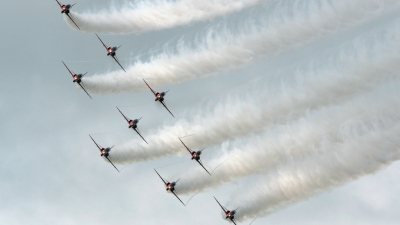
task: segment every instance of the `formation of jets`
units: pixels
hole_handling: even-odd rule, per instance
[[[179,140],[191,156],[191,160],[195,160],[211,177],[211,174],[205,167],[200,159],[203,149],[195,151],[190,149],[182,140],[179,136]],[[155,168],[154,170],[163,182],[167,191],[172,193],[185,207],[185,204],[178,196],[175,188],[179,180],[179,179],[173,182],[170,182],[162,177],[158,172]],[[116,107],[117,109],[128,124],[128,128],[133,130],[141,137],[144,142],[148,143],[139,131],[138,124],[142,117],[138,119],[130,119],[124,115],[120,109]],[[87,91],[84,86],[82,79],[88,73],[81,74],[77,74],[70,70],[66,64],[62,61],[65,67],[73,78],[73,82],[78,84],[85,92],[88,96],[92,99],[91,95]],[[155,92],[145,80],[143,79],[144,82],[154,95],[155,101],[159,101],[171,115],[175,118],[175,117],[166,105],[164,101],[165,96],[168,91],[162,92]],[[116,166],[112,163],[110,156],[110,152],[114,146],[105,148],[100,146],[93,138],[91,135],[89,135],[93,142],[97,147],[101,153],[100,156],[106,158],[115,169],[120,172]],[[107,51],[107,56],[111,56],[115,60],[122,70],[126,71],[120,63],[116,55],[116,51],[122,46],[116,47],[110,47],[105,44],[100,37],[96,34],[97,37]],[[76,4],[69,4],[65,5],[56,0],[62,11],[61,12],[68,16],[70,20],[74,23],[77,28],[80,29],[73,19],[70,10]],[[228,210],[220,204],[218,200],[214,197],[218,204],[225,213],[225,219],[229,219],[233,223],[236,225],[235,214],[238,208],[232,211]]]
[[[68,16],[70,20],[74,23],[76,27],[80,30],[79,26],[78,26],[72,18],[72,17],[70,13],[70,9],[77,3],[71,4],[73,5],[67,4],[68,5],[62,4],[57,0],[56,1],[60,7],[62,11],[60,12],[63,13]]]
[[[225,207],[220,204],[218,200],[214,197],[214,198],[217,202],[223,211],[224,211],[225,215],[225,219],[228,219],[236,225],[236,221],[234,220],[234,216],[236,213],[236,211],[238,208],[234,210],[231,211],[226,209]]]
[[[128,129],[129,128],[130,130],[130,128],[134,129],[141,138],[148,144],[148,143],[143,137],[140,133],[137,127],[137,125],[142,117],[141,118],[132,120],[126,117],[121,111],[117,106],[117,108],[118,110],[128,123],[129,125]]]
[[[162,177],[161,176],[156,170],[155,171],[160,178],[164,183],[167,191],[169,191],[175,195],[177,199],[179,199],[180,202],[184,205],[185,205],[182,201],[177,195],[176,193],[175,186],[179,180],[179,178],[177,181],[171,182],[168,181]]]
[[[200,156],[202,152],[204,149],[197,151],[193,151],[185,145],[183,141],[179,138],[179,139],[184,146],[191,155],[192,156],[191,160],[195,159],[200,165],[201,166],[202,166],[207,173],[211,176],[211,175],[206,168],[205,168],[200,159]]]
[[[107,52],[107,56],[111,56],[126,73],[126,71],[125,70],[119,62],[116,55],[116,51],[122,46],[116,47],[110,47],[104,44],[104,43],[97,34],[96,35],[105,48]]]
[[[149,86],[147,82],[143,79],[143,80],[152,92],[153,93],[155,97],[155,101],[159,101],[168,111],[171,115],[175,118],[171,111],[168,109],[164,102],[164,97],[169,90],[165,92],[156,92]]]
[[[83,84],[81,78],[83,78],[87,73],[87,72],[84,74],[76,74],[71,71],[63,61],[63,63],[64,65],[71,75],[73,79],[73,82],[78,84],[86,93],[90,98],[92,98],[88,92],[87,92],[83,86]]]
[[[114,146],[110,147],[104,148],[98,145],[90,135],[89,135],[92,140],[98,148],[100,150],[101,154],[100,156],[104,157],[113,165],[115,169],[119,172],[119,171],[115,165],[114,165],[110,159],[109,154],[109,153]]]

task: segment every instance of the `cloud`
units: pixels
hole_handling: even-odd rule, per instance
[[[397,55],[398,46],[397,42],[398,38],[390,32],[386,33],[379,30],[379,36],[367,41],[360,37],[342,46],[337,54],[330,55],[321,68],[310,67],[308,71],[297,71],[294,76],[280,82],[270,84],[266,81],[259,80],[256,85],[250,85],[246,90],[240,92],[237,97],[231,93],[212,109],[196,110],[196,114],[191,120],[181,119],[172,126],[165,126],[150,134],[144,134],[149,142],[149,146],[140,140],[134,140],[116,146],[113,152],[113,161],[120,163],[130,163],[140,161],[144,161],[175,154],[188,154],[177,137],[193,134],[195,135],[184,140],[187,145],[194,149],[219,145],[228,140],[234,140],[258,134],[272,128],[277,125],[288,123],[304,116],[307,112],[311,112],[330,105],[342,104],[350,98],[372,90],[378,85],[397,77],[400,66],[400,59]],[[386,37],[384,43],[380,43],[382,35]]]
[[[400,153],[399,149],[400,139],[397,134],[400,130],[398,113],[400,105],[390,93],[399,93],[395,89],[398,82],[390,88],[379,90],[382,94],[374,98],[365,99],[376,105],[377,101],[386,106],[380,114],[373,114],[369,107],[365,108],[365,112],[370,113],[369,119],[358,123],[348,124],[343,120],[342,127],[336,135],[342,138],[336,140],[328,138],[322,138],[319,144],[307,146],[318,153],[309,157],[301,158],[295,156],[279,167],[269,173],[267,178],[258,179],[257,185],[247,185],[247,189],[234,194],[231,198],[231,205],[241,205],[240,211],[236,217],[239,221],[257,216],[264,216],[281,208],[305,199],[368,174],[372,174],[386,167],[395,161],[400,159]],[[388,101],[392,98],[395,102]],[[301,147],[300,142],[297,147]]]
[[[249,31],[238,34],[231,33],[228,29],[217,26],[211,28],[202,43],[196,43],[197,47],[195,49],[182,43],[178,47],[178,54],[165,53],[153,56],[149,62],[138,61],[134,64],[126,68],[127,72],[119,70],[102,74],[98,74],[84,79],[87,90],[92,93],[109,94],[127,92],[136,92],[147,90],[142,78],[153,78],[150,83],[153,87],[167,84],[184,82],[190,80],[204,78],[225,71],[242,67],[261,58],[270,58],[334,34],[377,18],[399,8],[400,3],[395,1],[375,0],[363,0],[353,1],[341,0],[331,4],[329,1],[314,1],[304,6],[297,4],[279,7],[269,15],[262,25],[252,20],[240,29]]]
[[[242,9],[257,5],[264,2],[268,2],[271,0],[232,0],[228,1],[224,0],[207,0],[201,1],[191,0],[169,1],[165,0],[151,1],[142,0],[144,1],[126,2],[119,6],[112,6],[97,12],[89,12],[81,13],[73,12],[73,18],[83,32],[100,33],[111,33],[116,34],[141,33],[156,30],[166,29],[178,26],[188,25],[195,22],[212,20],[217,17],[226,15],[241,11]],[[73,29],[77,29],[71,20],[65,19],[66,23]]]
[[[250,138],[232,143],[232,149],[218,158],[214,159],[210,162],[202,161],[206,165],[213,165],[210,170],[225,159],[230,158],[221,165],[212,173],[212,178],[205,173],[202,168],[197,167],[180,175],[181,179],[179,190],[180,194],[187,193],[196,193],[208,189],[215,188],[228,182],[231,182],[239,178],[256,174],[263,174],[295,161],[301,161],[305,158],[319,157],[317,155],[326,152],[321,146],[331,148],[328,143],[335,145],[343,139],[348,139],[342,134],[359,126],[373,126],[377,123],[375,118],[396,118],[397,114],[399,110],[400,102],[395,96],[400,93],[394,88],[387,88],[388,85],[383,85],[378,92],[376,91],[351,100],[342,105],[330,106],[309,114],[294,122],[289,118],[287,124],[274,127],[271,131],[261,134],[254,138]],[[398,79],[390,83],[400,84]],[[385,93],[381,93],[383,88]]]

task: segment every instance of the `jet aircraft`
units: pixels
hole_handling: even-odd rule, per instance
[[[166,190],[171,192],[179,199],[181,203],[185,206],[185,205],[182,201],[177,195],[175,190],[175,186],[176,184],[179,180],[179,179],[176,181],[172,182],[172,183],[168,181],[161,177],[159,173],[154,169],[157,174],[164,183],[166,187]]]
[[[142,136],[139,131],[137,127],[137,125],[141,118],[132,120],[128,118],[122,113],[118,107],[116,107],[118,110],[128,123],[129,124],[129,128],[130,128],[134,129],[143,140],[148,144],[147,142]]]
[[[159,93],[160,92],[155,92],[147,83],[144,79],[143,80],[149,88],[153,93],[155,96],[155,101],[159,101],[168,111],[171,115],[175,118],[171,111],[168,109],[164,102],[164,97],[168,91]]]
[[[109,153],[114,146],[110,147],[104,148],[98,145],[90,135],[89,135],[90,137],[98,148],[100,150],[101,154],[100,156],[102,156],[106,157],[108,161],[112,164],[117,171],[120,172],[117,168],[112,162],[109,157]]]
[[[86,93],[91,99],[92,97],[90,95],[85,89],[81,83],[82,82],[81,78],[85,76],[88,73],[82,74],[76,74],[71,71],[66,65],[63,61],[62,61],[64,65],[71,75],[73,79],[74,84],[75,82],[78,83],[78,84]]]
[[[230,211],[228,210],[220,204],[218,200],[214,197],[214,198],[220,206],[224,212],[226,216],[227,217],[225,218],[230,220],[236,225],[236,223],[234,219],[234,214],[235,216],[236,211],[238,208],[234,210]]]
[[[57,0],[56,1],[59,5],[62,11],[60,12],[66,14],[71,20],[80,31],[80,29],[79,27],[72,18],[70,14],[70,9],[77,3],[71,4],[73,5],[69,4],[65,5],[66,4],[62,4]]]
[[[126,72],[125,70],[120,63],[117,58],[116,53],[116,51],[122,46],[116,47],[109,47],[106,45],[104,43],[97,34],[96,35],[103,45],[107,51],[107,56],[110,56],[111,55],[121,68]]]
[[[208,171],[203,165],[200,159],[200,156],[202,152],[204,149],[197,151],[193,151],[185,145],[183,141],[182,141],[180,137],[179,139],[181,142],[191,155],[192,156],[191,160],[195,159],[205,170],[210,176],[212,175],[208,172]]]

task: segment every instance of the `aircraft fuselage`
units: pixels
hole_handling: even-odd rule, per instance
[[[69,10],[70,6],[66,5],[62,5],[61,8],[62,9],[61,13],[69,14],[71,12]]]
[[[167,183],[166,188],[167,191],[169,191],[173,192],[174,190],[174,185],[171,183]]]
[[[230,219],[233,220],[234,218],[234,216],[235,212],[231,211],[227,211],[226,214],[226,219]]]
[[[114,48],[110,47],[108,47],[107,52],[108,52],[107,55],[110,56],[108,55],[115,56],[116,52],[114,51],[116,51],[114,46]]]
[[[79,84],[81,82],[81,78],[77,75],[75,74],[73,77],[73,82],[77,82]]]
[[[164,100],[163,95],[162,94],[157,92],[155,96],[156,96],[155,102],[156,101],[160,101],[160,102]]]
[[[200,155],[195,151],[193,151],[192,154],[192,161],[193,159],[200,160]]]
[[[135,128],[133,129],[137,128],[137,124],[133,121],[135,120],[130,120],[129,123],[129,128]]]
[[[109,154],[106,149],[102,148],[104,149],[101,149],[101,156],[103,156],[107,157]]]

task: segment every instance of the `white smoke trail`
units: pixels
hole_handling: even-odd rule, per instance
[[[221,31],[220,27],[212,29],[203,43],[199,43],[198,48],[194,49],[181,45],[177,54],[161,54],[156,56],[149,62],[138,62],[127,68],[127,73],[121,70],[93,76],[84,79],[87,90],[92,93],[110,93],[133,92],[147,90],[142,78],[151,77],[155,79],[150,82],[155,87],[165,84],[184,82],[188,80],[203,78],[224,71],[241,67],[262,57],[266,58],[275,56],[286,51],[295,49],[322,38],[377,18],[378,17],[400,9],[400,2],[395,0],[339,0],[331,4],[329,0],[307,2],[303,7],[295,8],[300,4],[291,4],[287,7],[279,8],[270,15],[264,30],[258,31],[259,26],[251,22],[246,29],[252,30],[251,34],[231,35],[228,30]]]
[[[290,164],[286,164],[283,169],[278,169],[276,174],[271,174],[268,179],[263,181],[259,179],[256,185],[233,196],[230,205],[236,205],[241,207],[236,216],[238,221],[253,218],[257,216],[264,216],[283,207],[308,198],[334,187],[359,178],[366,175],[375,173],[380,170],[385,168],[393,162],[400,159],[400,139],[399,135],[400,129],[399,117],[391,118],[380,118],[380,121],[370,127],[360,127],[354,131],[349,132],[348,130],[341,133],[347,139],[340,143],[326,142],[321,142],[319,149],[325,153],[316,155],[300,162],[295,161]]]
[[[392,44],[398,40],[392,37],[384,39],[385,44],[364,42],[359,39],[352,41],[350,45],[345,45],[340,53],[340,64],[327,65],[335,60],[335,56],[325,61],[324,68],[315,70],[307,71],[297,74],[296,79],[291,79],[298,81],[293,85],[283,82],[279,85],[271,83],[270,87],[274,86],[282,87],[278,91],[267,87],[262,84],[262,88],[254,88],[258,93],[248,92],[248,98],[242,95],[235,99],[226,99],[211,112],[207,111],[204,116],[196,109],[196,116],[192,121],[180,120],[173,126],[168,126],[161,128],[156,132],[152,132],[153,135],[145,135],[150,144],[148,145],[136,140],[115,147],[113,154],[115,162],[122,163],[131,163],[137,161],[149,160],[178,153],[187,154],[177,137],[189,134],[198,134],[184,140],[187,145],[193,149],[206,147],[220,144],[227,140],[232,140],[259,133],[271,128],[273,125],[286,123],[288,118],[296,119],[304,115],[307,110],[316,110],[327,105],[340,103],[363,92],[371,90],[378,84],[398,76],[397,72],[400,68],[400,59],[398,55],[398,44]],[[373,45],[372,50],[367,48]]]
[[[189,193],[195,193],[219,186],[225,183],[230,182],[237,178],[248,176],[258,173],[267,173],[269,170],[291,162],[292,160],[297,161],[323,153],[324,149],[320,147],[329,143],[340,142],[347,137],[342,136],[343,130],[347,130],[354,127],[359,124],[371,127],[375,124],[375,118],[400,118],[398,114],[400,110],[400,103],[398,87],[400,84],[400,80],[394,82],[395,87],[390,89],[387,85],[383,85],[377,93],[376,91],[350,101],[343,105],[327,107],[311,114],[297,122],[276,127],[271,131],[259,136],[260,137],[237,141],[246,143],[241,145],[236,142],[232,144],[234,148],[219,158],[215,159],[208,163],[203,160],[204,165],[216,165],[226,158],[231,157],[213,173],[211,177],[202,170],[204,169],[192,165],[192,169],[183,174],[178,175],[181,179],[178,189],[180,194]]]
[[[224,16],[261,3],[271,1],[269,0],[205,0],[201,1],[193,0],[184,0],[176,1],[160,0],[154,1],[142,0],[144,1],[126,2],[120,7],[113,6],[98,12],[91,12],[81,13],[73,12],[73,18],[83,32],[124,34],[131,33],[141,33],[153,30],[158,30],[170,28],[177,26],[187,25],[197,21],[207,21],[219,16]],[[70,27],[76,30],[78,29],[69,18],[65,16],[65,20]]]

